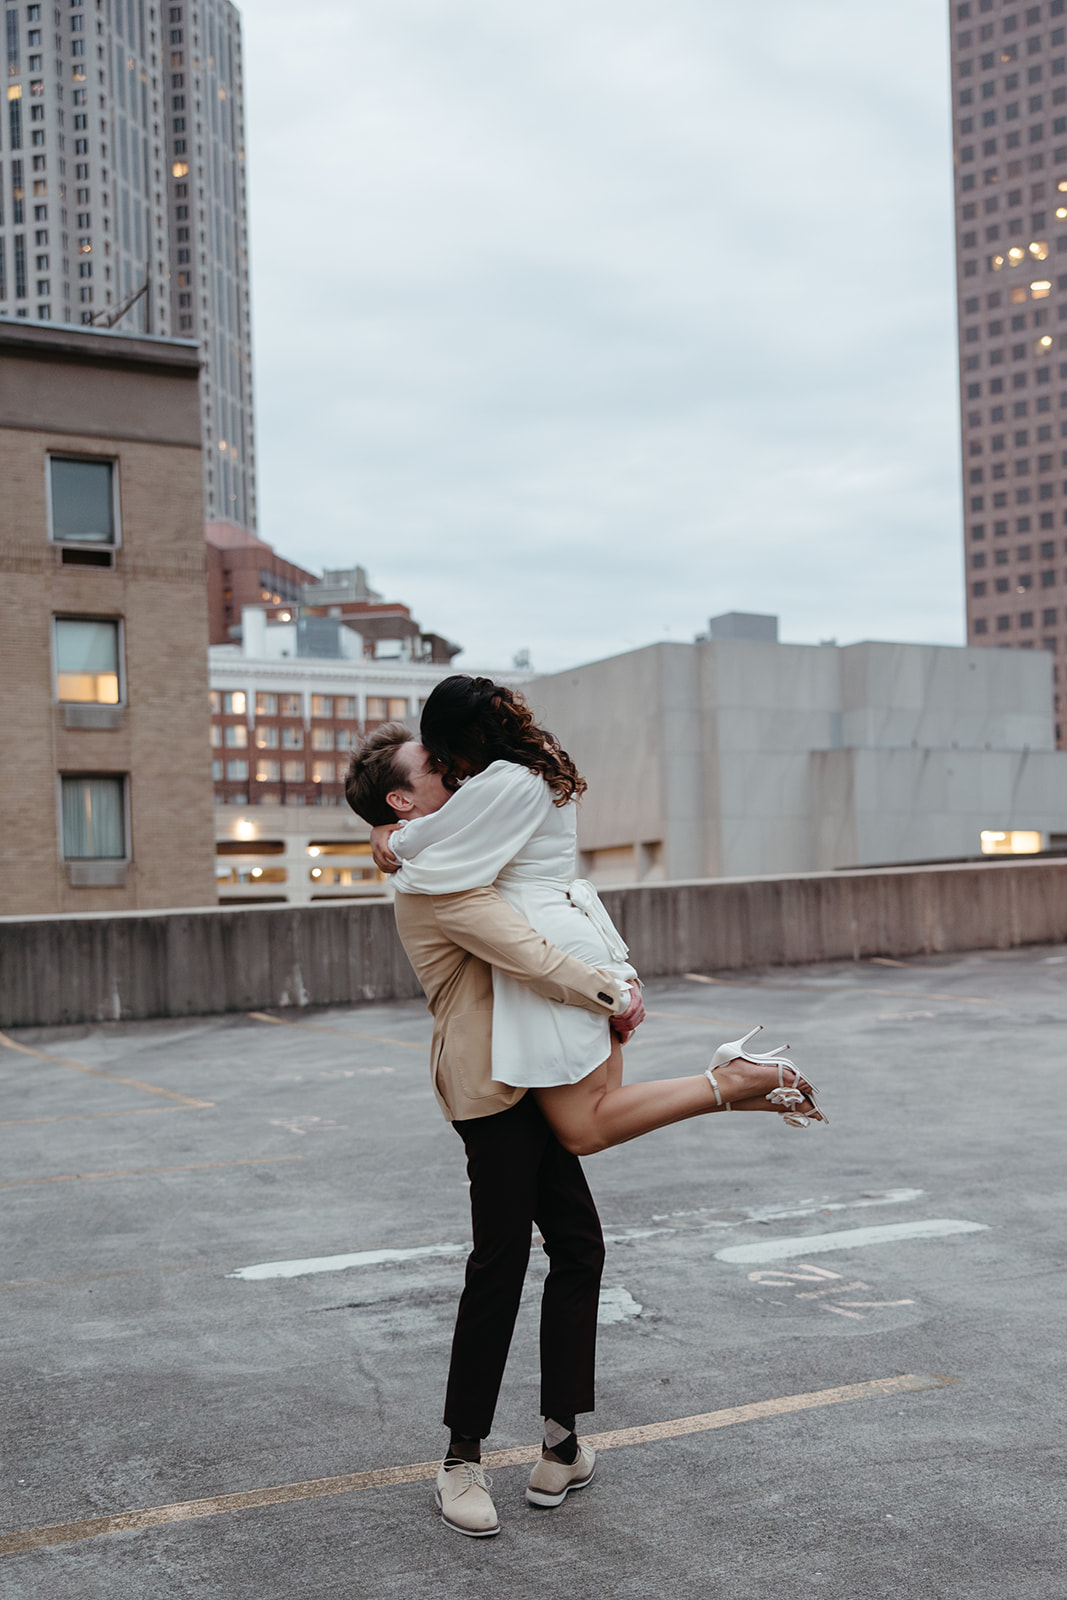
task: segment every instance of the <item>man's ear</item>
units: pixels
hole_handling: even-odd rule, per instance
[[[394,789],[385,796],[385,802],[393,811],[398,821],[402,821],[411,816],[415,805],[415,798],[411,792],[400,789]]]

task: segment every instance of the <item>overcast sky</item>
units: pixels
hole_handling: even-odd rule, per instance
[[[465,644],[460,668],[507,666],[522,647],[547,671],[661,639],[690,640],[712,614],[735,609],[778,613],[786,641],[871,638],[963,642],[946,3],[932,0],[871,0],[538,0],[244,0],[261,536],[310,569],[362,563],[387,597],[406,601],[422,625]]]

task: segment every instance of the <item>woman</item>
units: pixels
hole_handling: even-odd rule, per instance
[[[537,725],[522,696],[489,680],[458,675],[441,681],[427,701],[421,721],[421,741],[453,797],[438,812],[373,832],[377,860],[398,873],[397,888],[416,893],[447,894],[491,884],[552,944],[621,979],[637,981],[625,946],[590,885],[573,877],[577,845],[576,803],[587,786],[555,737]],[[804,1078],[782,1057],[744,1052],[745,1039],[719,1048],[706,1074],[657,1082],[622,1085],[622,1045],[603,1020],[574,1007],[556,1006],[494,969],[493,1076],[496,1081],[531,1089],[561,1144],[575,1155],[592,1154],[668,1125],[716,1110],[775,1110],[800,1127],[811,1117],[825,1121]],[[387,849],[400,861],[399,869],[387,861]]]

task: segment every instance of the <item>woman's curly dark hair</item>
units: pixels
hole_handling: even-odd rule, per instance
[[[489,679],[455,674],[443,680],[433,690],[424,707],[420,724],[420,739],[447,787],[454,789],[469,773],[482,771],[495,760],[508,760],[539,774],[554,792],[554,803],[558,808],[581,796],[587,788],[573,761],[552,734],[538,725],[522,695]]]

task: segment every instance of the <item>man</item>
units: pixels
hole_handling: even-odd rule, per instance
[[[545,1419],[544,1452],[531,1475],[526,1498],[533,1504],[552,1507],[593,1478],[595,1453],[576,1438],[576,1414],[593,1409],[596,1320],[604,1250],[600,1223],[579,1162],[560,1145],[530,1094],[491,1079],[492,969],[493,965],[547,998],[612,1018],[612,1026],[626,1038],[644,1015],[639,993],[548,944],[491,887],[446,895],[397,894],[395,906],[398,931],[434,1014],[430,1077],[441,1110],[464,1141],[467,1156],[474,1242],[456,1320],[443,1420],[450,1431],[449,1449],[437,1477],[436,1502],[448,1527],[474,1538],[498,1534],[499,1523],[480,1464],[481,1442],[489,1433],[525,1278],[534,1223],[550,1259],[541,1310],[541,1409]],[[450,797],[422,747],[401,724],[386,724],[369,736],[350,761],[345,794],[354,810],[374,827],[431,813]]]

